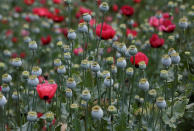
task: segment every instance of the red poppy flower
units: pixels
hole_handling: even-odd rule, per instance
[[[136,32],[138,31],[132,30],[128,28],[126,31],[126,35],[129,36],[127,35],[132,34],[133,37],[136,37],[138,33]]]
[[[116,33],[114,29],[109,25],[105,23],[103,23],[102,32],[101,34],[101,31],[101,24],[98,24],[96,28],[96,35],[100,37],[100,34],[101,36],[101,38],[105,40],[110,39],[112,39],[115,35]]]
[[[47,8],[41,7],[36,7],[38,8],[33,8],[33,13],[41,17],[48,17],[53,16],[50,14],[52,14]]]
[[[53,0],[53,3],[58,4],[62,3],[61,2],[61,0]]]
[[[81,48],[75,48],[74,51],[73,51],[76,56],[77,56],[83,53],[83,49]]]
[[[139,65],[139,62],[144,61],[146,65],[148,65],[148,61],[149,61],[147,57],[144,53],[140,52],[138,52],[135,56],[135,66],[138,67],[139,67],[138,63]],[[130,61],[133,65],[134,63],[133,56],[130,57]]]
[[[153,34],[149,41],[150,41],[150,43],[151,47],[156,48],[163,46],[164,42],[164,39],[160,38],[159,37],[157,34]]]
[[[78,19],[85,13],[91,14],[93,12],[91,10],[83,7],[80,7],[78,12],[76,14],[76,18]]]
[[[18,6],[17,6],[13,9],[15,9],[15,12],[20,13],[22,12],[22,8]]]
[[[112,10],[115,12],[119,11],[118,10],[118,6],[119,5],[115,4],[112,6]]]
[[[57,84],[49,84],[47,81],[46,83],[40,84],[38,84],[36,89],[38,94],[40,98],[45,100],[49,100],[53,98],[57,89]]]
[[[54,22],[61,22],[65,19],[64,18],[63,16],[53,15],[52,19],[53,19]]]
[[[16,53],[12,53],[11,56],[11,58],[17,58],[18,56],[18,54]]]
[[[163,19],[162,25],[160,27],[164,32],[168,32],[169,33],[174,31],[176,27],[177,26],[170,21],[172,20],[165,19],[164,21]]]
[[[35,0],[24,0],[24,3],[27,5],[32,5],[33,4]]]
[[[51,41],[51,36],[49,35],[46,37],[41,37],[41,41],[43,45],[48,45]]]
[[[124,5],[123,7],[122,5],[121,12],[121,13],[127,16],[130,16],[134,14],[134,8],[130,6],[126,5]]]
[[[25,52],[21,52],[20,54],[20,58],[24,59],[26,57],[26,53]]]
[[[142,1],[140,0],[133,0],[134,3],[140,3]]]
[[[17,37],[13,37],[12,40],[13,43],[17,43],[18,42],[18,38]]]

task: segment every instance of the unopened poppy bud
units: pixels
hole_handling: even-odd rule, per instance
[[[123,57],[121,57],[117,59],[117,66],[120,68],[125,68],[127,64],[125,58]]]
[[[35,122],[37,119],[37,113],[33,111],[29,111],[27,116],[27,120],[30,122]]]
[[[147,79],[143,78],[141,80],[140,78],[139,84],[139,88],[145,91],[147,91],[149,88],[149,81],[148,83]]]
[[[109,105],[111,106],[108,106],[108,112],[112,114],[115,114],[117,112],[117,108],[113,105]]]
[[[19,93],[18,95],[17,91],[14,91],[12,95],[12,99],[14,100],[18,100],[19,98]]]
[[[78,30],[83,33],[86,33],[88,30],[88,28],[86,24],[85,23],[84,21],[82,24],[81,22],[78,26]]]
[[[146,66],[145,61],[142,61],[138,63],[140,69],[145,70],[146,68]]]
[[[35,65],[32,69],[32,73],[31,71],[32,75],[40,76],[42,73],[42,69],[40,67],[36,66]]]
[[[110,72],[106,70],[102,72],[102,77],[105,78],[109,76],[110,76]]]
[[[12,66],[19,67],[22,65],[22,61],[21,58],[12,58],[10,62]]]
[[[110,76],[109,76],[105,78],[104,81],[104,85],[107,87],[111,87],[113,84],[113,78],[112,80]]]
[[[24,79],[28,79],[28,78],[30,74],[28,71],[24,71],[22,72],[22,76]]]
[[[71,58],[71,53],[69,52],[65,52],[64,55],[64,59],[66,60],[70,60]]]
[[[32,75],[30,76],[29,76],[28,80],[28,84],[32,86],[35,86],[39,84],[39,80],[36,75]]]
[[[4,107],[4,106],[7,102],[7,100],[5,96],[1,93],[0,94],[0,107]]]
[[[66,81],[66,86],[71,89],[75,88],[76,87],[76,83],[74,79],[75,78],[68,78],[67,83]]]
[[[162,58],[161,63],[162,61],[162,63],[165,67],[169,67],[170,66],[172,62],[170,56],[168,55],[164,55]]]
[[[94,119],[96,119],[100,120],[103,116],[103,111],[100,106],[95,105],[97,106],[92,107],[92,111],[91,114]]]
[[[9,83],[12,79],[11,75],[10,75],[6,73],[7,74],[3,74],[2,77],[2,81],[6,83]]]
[[[11,90],[10,89],[9,85],[4,83],[3,85],[2,83],[2,91],[3,93],[7,93]]]
[[[91,96],[90,91],[87,89],[86,89],[82,91],[82,96],[81,96],[83,100],[88,101],[90,100]]]
[[[51,122],[54,120],[54,113],[50,111],[45,114],[46,120],[46,121],[50,123]]]
[[[60,59],[55,59],[54,61],[54,65],[57,66],[61,66],[62,63]]]
[[[72,96],[72,90],[68,88],[65,90],[66,97],[71,98]]]
[[[100,70],[100,66],[97,62],[93,62],[91,65],[91,70],[94,72],[98,72]]]
[[[171,56],[172,63],[175,64],[179,64],[180,62],[180,57],[178,53],[173,53]]]
[[[163,79],[167,79],[168,77],[168,71],[166,70],[161,70],[160,73],[160,77]]]
[[[67,39],[74,40],[76,39],[76,34],[74,30],[70,29],[67,36],[69,38]]]
[[[152,89],[148,91],[148,93],[151,97],[155,98],[157,94],[157,93],[155,89]]]
[[[133,68],[129,67],[128,69],[127,67],[126,74],[131,77],[132,75],[133,77],[134,72]]]
[[[114,61],[113,57],[107,57],[106,59],[106,63],[111,65],[111,63],[112,65]]]
[[[166,102],[164,98],[162,97],[158,97],[156,100],[156,104],[158,108],[163,109],[166,107]]]
[[[84,13],[83,16],[84,21],[89,22],[90,22],[90,21],[92,18],[90,14],[88,13]]]
[[[62,65],[57,68],[57,72],[60,74],[65,74],[66,73],[66,69],[64,65]]]
[[[105,12],[107,12],[109,10],[109,6],[107,2],[102,2],[99,7],[100,11]]]
[[[28,47],[30,48],[28,49],[35,50],[36,50],[38,46],[37,45],[36,41],[30,41]]]

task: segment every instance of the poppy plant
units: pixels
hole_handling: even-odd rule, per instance
[[[47,81],[46,83],[40,84],[38,84],[36,89],[38,94],[40,98],[45,100],[49,100],[53,98],[57,89],[57,84],[49,84]]]
[[[143,53],[142,52],[138,52],[135,56],[135,66],[138,67],[139,67],[139,63],[143,61],[144,61],[146,65],[148,65],[148,61],[149,61],[148,57]],[[133,65],[134,63],[134,59],[132,55],[130,58],[130,61]]]
[[[150,43],[151,47],[156,48],[163,46],[164,42],[164,39],[162,38],[158,38],[160,37],[156,34],[153,34],[151,38],[150,39]]]

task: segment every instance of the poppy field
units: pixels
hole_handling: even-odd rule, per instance
[[[194,27],[194,0],[158,0],[1,0],[0,9],[0,125],[0,131],[194,131]]]

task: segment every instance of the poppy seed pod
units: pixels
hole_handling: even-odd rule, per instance
[[[102,2],[99,7],[100,11],[105,12],[107,12],[109,10],[109,6],[107,2]]]
[[[84,13],[83,16],[83,20],[87,22],[91,22],[90,21],[92,18],[90,14],[88,13]]]
[[[28,78],[30,74],[28,71],[23,71],[22,74],[22,78],[27,79],[28,79]]]
[[[137,52],[137,49],[135,45],[130,45],[128,49],[130,55],[134,56]]]
[[[166,70],[161,70],[160,73],[160,77],[163,79],[167,79],[168,77],[168,71]]]
[[[139,61],[139,68],[143,70],[147,69],[146,68],[146,66],[145,61],[141,61],[140,63]]]
[[[97,106],[92,107],[92,111],[91,114],[94,119],[96,119],[100,120],[103,116],[103,111],[100,106],[95,105]]]
[[[19,93],[18,95],[17,91],[14,91],[12,95],[12,99],[14,100],[18,100],[19,98]]]
[[[46,118],[46,121],[50,123],[51,122],[54,120],[54,113],[50,111],[45,114]]]
[[[157,93],[155,89],[152,89],[148,91],[148,93],[151,97],[155,98],[157,94]]]
[[[87,107],[87,101],[83,100],[81,100],[81,106],[85,108]]]
[[[32,86],[35,86],[39,84],[39,81],[36,75],[32,75],[30,76],[29,76],[28,80],[28,84]]]
[[[184,29],[185,29],[189,26],[188,21],[186,17],[184,17],[180,19],[179,22],[179,27],[183,28]]]
[[[114,74],[118,73],[117,72],[117,67],[115,65],[111,65],[111,72]]]
[[[88,101],[90,100],[91,96],[90,91],[87,89],[86,89],[82,91],[82,96],[81,96],[83,100]]]
[[[127,64],[125,58],[123,57],[121,57],[117,59],[117,66],[120,68],[125,68]]]
[[[4,106],[7,102],[7,101],[6,97],[2,94],[0,92],[0,107],[4,107]]]
[[[65,90],[66,97],[71,98],[72,96],[72,90],[68,88]]]
[[[140,78],[139,84],[139,88],[145,91],[148,91],[149,87],[149,81],[148,83],[147,79],[143,78],[141,80]]]
[[[60,74],[62,74],[66,73],[66,69],[64,65],[62,65],[57,68],[57,72]]]
[[[166,102],[164,98],[162,97],[158,97],[156,100],[156,104],[158,108],[163,109],[166,107]]]
[[[11,75],[10,75],[6,73],[7,74],[3,74],[2,77],[2,81],[6,83],[9,83],[12,79]]]
[[[174,48],[170,48],[168,51],[168,55],[170,56],[174,53],[176,53],[176,52]]]
[[[86,69],[90,68],[89,67],[89,63],[88,60],[82,60],[81,62],[81,66],[80,64],[81,68]]]
[[[22,61],[21,58],[12,58],[10,62],[12,66],[19,67],[22,65]]]
[[[69,38],[67,39],[74,40],[76,39],[76,34],[74,30],[70,29],[67,36]]]
[[[111,87],[112,86],[114,81],[113,82],[113,78],[112,80],[110,76],[109,76],[105,78],[104,81],[104,85],[107,87]]]
[[[108,112],[112,114],[116,113],[117,112],[117,108],[113,105],[109,105],[111,106],[108,106]]]
[[[37,45],[36,41],[30,41],[28,45],[29,49],[34,50],[36,50],[38,46]]]
[[[58,67],[59,65],[60,67],[62,63],[60,59],[55,59],[54,61],[54,65]]]
[[[42,69],[40,67],[36,66],[35,65],[32,69],[32,73],[31,71],[32,75],[40,76],[42,73]]]
[[[29,111],[27,116],[27,120],[30,122],[35,122],[37,119],[37,113],[33,111]]]
[[[171,59],[173,64],[179,64],[180,62],[180,57],[178,53],[175,53],[171,54]]]
[[[71,53],[69,52],[65,52],[64,55],[64,59],[66,60],[70,60],[71,58]]]
[[[164,55],[162,58],[161,63],[162,61],[162,63],[165,67],[169,67],[170,66],[172,62],[170,56],[168,55]]]
[[[106,70],[105,69],[102,73],[102,76],[105,80],[106,77],[110,76],[110,72]]]
[[[2,91],[3,93],[7,93],[11,90],[10,89],[9,85],[4,83],[3,85],[2,83]]]
[[[74,79],[75,78],[68,78],[67,83],[66,81],[66,86],[71,89],[75,88],[76,87],[76,83]]]
[[[127,67],[126,74],[131,77],[132,75],[133,77],[134,72],[133,68],[129,67],[128,69]]]
[[[63,42],[62,41],[58,41],[57,44],[58,47],[62,47],[63,46]]]
[[[93,62],[91,65],[91,70],[94,72],[98,72],[100,70],[100,66],[97,62]]]
[[[82,33],[86,33],[88,30],[88,28],[85,22],[83,22],[78,25],[78,30]]]
[[[69,45],[64,45],[63,48],[64,49],[64,53],[69,52],[70,52],[70,48]]]

